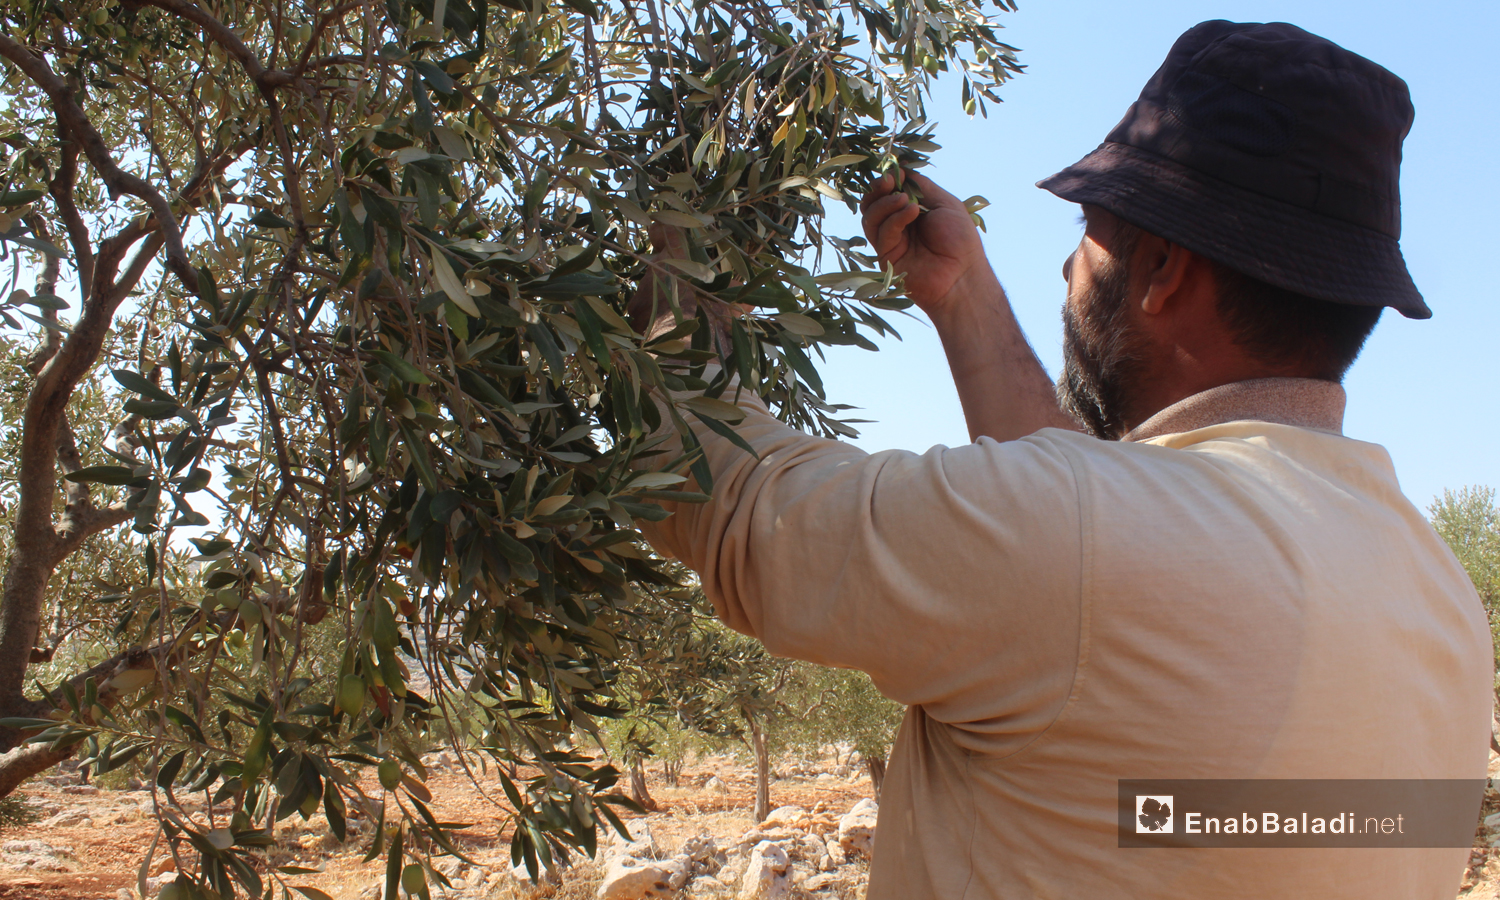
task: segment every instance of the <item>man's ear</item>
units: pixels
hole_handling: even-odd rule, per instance
[[[1196,254],[1176,244],[1154,235],[1144,234],[1137,247],[1134,268],[1144,280],[1144,288],[1140,302],[1143,312],[1149,315],[1159,315],[1180,300],[1196,278],[1200,276],[1201,260]]]

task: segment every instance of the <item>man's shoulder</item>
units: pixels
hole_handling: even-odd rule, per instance
[[[1139,441],[1107,441],[1060,429],[1044,429],[1024,440],[1065,457],[1077,477],[1091,484],[1093,490],[1135,497],[1149,492],[1155,505],[1206,493],[1297,495],[1306,498],[1328,492],[1340,495],[1355,495],[1383,505],[1406,505],[1388,452],[1380,445],[1354,439],[1334,431],[1253,420],[1220,423]]]
[[[936,446],[923,453],[893,450],[874,453],[868,460],[883,488],[909,482],[931,499],[950,492],[968,496],[1006,495],[1013,502],[1029,496],[1045,506],[1068,494],[1088,495],[1108,507],[1200,507],[1205,503],[1302,506],[1321,503],[1320,498],[1360,498],[1360,502],[1388,508],[1409,506],[1399,488],[1389,456],[1382,447],[1321,430],[1246,419],[1140,441],[1108,441],[1065,429],[1045,428],[1019,440],[1000,442],[987,438],[956,447]]]
[[[1242,419],[1211,424],[1189,430],[1155,435],[1145,439],[1105,440],[1081,433],[1057,428],[1042,429],[1021,441],[1050,446],[1079,458],[1103,460],[1140,460],[1162,465],[1192,465],[1203,456],[1226,457],[1244,462],[1257,457],[1298,458],[1309,462],[1323,460],[1337,463],[1390,467],[1390,456],[1382,446],[1346,436],[1339,431],[1251,419]]]

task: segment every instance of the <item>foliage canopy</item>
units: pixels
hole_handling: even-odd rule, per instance
[[[732,373],[798,428],[849,435],[814,366],[823,345],[869,343],[906,301],[854,242],[820,233],[825,201],[850,201],[874,173],[929,152],[921,101],[931,76],[953,70],[973,112],[1018,68],[1013,54],[981,0],[693,3],[658,0],[362,0],[322,5],[273,0],[34,0],[0,12],[5,101],[0,113],[0,230],[7,253],[35,255],[36,283],[0,303],[4,325],[42,335],[24,359],[10,339],[10,369],[26,387],[4,437],[16,449],[4,489],[10,529],[0,637],[0,794],[81,746],[99,773],[141,757],[154,773],[165,844],[197,891],[262,895],[296,877],[258,865],[274,820],[322,809],[339,835],[352,806],[377,823],[369,853],[388,858],[388,892],[441,880],[430,857],[458,849],[425,805],[421,742],[441,738],[481,747],[496,760],[514,817],[513,854],[535,868],[571,847],[593,851],[597,826],[615,823],[616,772],[569,749],[568,736],[620,711],[613,694],[624,617],[650,617],[679,578],[641,546],[637,524],[664,516],[658,500],[693,501],[686,478],[711,491],[686,422],[731,435],[737,412],[720,398]],[[57,570],[76,568],[71,600],[119,652],[66,679],[28,689],[28,672]],[[648,341],[624,316],[628,298],[648,279],[669,305],[694,290],[701,314]],[[686,455],[633,468],[663,426],[685,434]],[[176,800],[188,789],[234,805],[228,818],[189,813]],[[651,244],[664,227],[687,236],[685,255]],[[712,314],[732,320],[722,347],[701,321]],[[333,653],[309,653],[311,636],[324,634]],[[357,777],[378,767],[379,791]]]
[[[1495,644],[1497,669],[1500,669],[1500,509],[1494,488],[1472,486],[1455,490],[1445,490],[1442,496],[1431,505],[1429,513],[1434,528],[1448,544],[1474,584],[1488,615]]]

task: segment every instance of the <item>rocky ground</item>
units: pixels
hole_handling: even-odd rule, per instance
[[[1491,750],[1489,766],[1489,783],[1482,811],[1482,822],[1477,830],[1475,841],[1459,895],[1459,900],[1500,900],[1500,756]]]
[[[774,813],[757,827],[750,819],[754,783],[748,769],[730,758],[709,757],[687,767],[675,788],[655,773],[650,786],[661,810],[628,821],[634,841],[610,838],[595,861],[581,860],[539,886],[509,864],[508,836],[500,832],[503,814],[483,792],[487,779],[477,789],[453,756],[431,756],[433,809],[440,819],[473,823],[462,843],[475,866],[451,859],[438,864],[453,886],[433,893],[434,900],[636,900],[671,897],[728,900],[853,900],[864,897],[869,849],[877,810],[868,778],[844,761],[830,759],[782,766],[772,788]],[[0,900],[137,900],[138,871],[155,833],[151,793],[143,790],[104,791],[64,773],[21,789],[26,801],[40,820],[0,834]],[[288,878],[288,884],[317,888],[336,900],[376,900],[383,883],[383,862],[361,863],[364,823],[351,819],[348,843],[337,842],[320,815],[305,821],[296,816],[280,825],[270,863],[316,870]],[[1459,900],[1500,900],[1500,756],[1491,755],[1491,786]],[[149,897],[176,874],[159,848],[147,873]]]
[[[783,765],[772,785],[773,815],[758,827],[752,822],[753,778],[748,768],[728,757],[708,757],[687,766],[675,787],[667,785],[656,770],[649,783],[660,809],[644,818],[626,818],[634,840],[628,843],[615,836],[604,842],[598,861],[578,860],[557,878],[536,884],[510,864],[508,834],[500,833],[504,814],[484,792],[499,785],[481,776],[478,789],[453,755],[429,756],[434,814],[441,820],[472,823],[461,843],[476,866],[449,859],[438,863],[453,889],[433,891],[433,900],[518,900],[602,898],[613,900],[674,896],[770,900],[862,898],[875,813],[872,787],[862,768],[835,759]],[[0,900],[136,900],[139,869],[156,831],[149,790],[104,791],[64,773],[24,786],[20,792],[40,820],[0,833]],[[321,814],[304,821],[296,815],[280,824],[269,863],[318,870],[287,878],[287,884],[317,888],[336,900],[373,900],[384,884],[383,861],[361,862],[369,824],[351,816],[347,843],[336,841]],[[176,876],[170,859],[159,846],[147,873],[148,898]]]

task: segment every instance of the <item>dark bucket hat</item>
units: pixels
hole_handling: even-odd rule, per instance
[[[1432,315],[1410,277],[1400,250],[1399,171],[1403,142],[1414,117],[1406,83],[1386,69],[1327,40],[1285,23],[1253,24],[1209,20],[1183,33],[1125,116],[1100,147],[1075,164],[1037,184],[1068,201],[1099,206],[1141,228],[1249,276],[1307,296],[1348,304],[1394,307],[1412,319]]]

